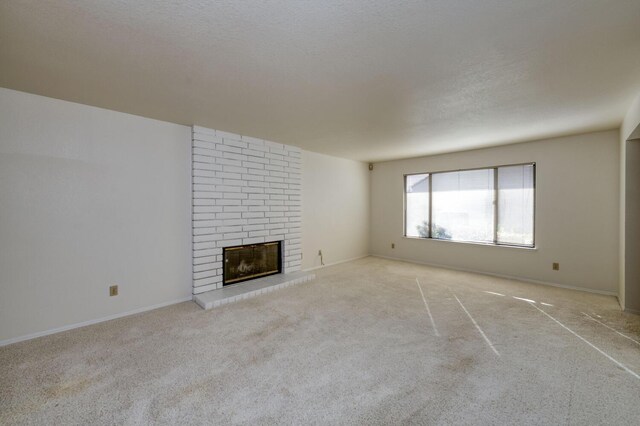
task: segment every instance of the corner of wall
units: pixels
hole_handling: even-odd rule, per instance
[[[626,309],[626,299],[625,295],[626,291],[626,265],[625,261],[626,253],[626,160],[627,140],[631,137],[633,132],[640,126],[640,94],[638,94],[630,106],[620,127],[620,193],[619,197],[620,209],[620,217],[619,254],[619,292],[618,299],[622,310]]]
[[[367,163],[308,151],[303,151],[303,250],[304,254],[303,269],[308,270],[339,263],[367,256],[370,250],[370,181]],[[318,253],[320,249],[323,254],[322,260]]]
[[[618,254],[619,258],[619,272],[618,295],[618,299],[621,309],[625,310],[625,226],[625,195],[626,181],[625,177],[626,173],[626,141],[621,134],[620,141],[620,169],[619,202],[619,250]]]

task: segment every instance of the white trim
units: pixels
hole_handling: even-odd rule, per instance
[[[521,281],[529,283],[544,285],[554,287],[603,295],[617,297],[617,292],[591,289],[581,287],[577,287],[544,281],[520,277],[501,274],[456,267],[445,265],[399,258],[374,254],[370,256],[386,259],[406,262],[409,263],[424,265],[463,272],[473,273],[501,278]]]
[[[311,271],[323,268],[340,264],[344,263],[361,259],[367,257],[371,256],[370,254],[367,254],[348,259],[335,262],[323,265],[313,267],[309,268],[303,269],[303,271]]]
[[[437,238],[417,237],[408,236],[404,235],[402,238],[410,240],[414,240],[431,241],[447,243],[463,244],[479,246],[490,247],[494,247],[514,249],[532,251],[538,251],[538,246],[523,246],[504,244],[490,243],[476,242],[472,241],[450,240]]]
[[[164,307],[175,304],[193,300],[193,294],[191,296],[175,300],[137,309],[92,320],[86,321],[48,330],[17,337],[0,341],[0,347],[36,338],[58,333],[70,330],[95,324],[132,315]]]

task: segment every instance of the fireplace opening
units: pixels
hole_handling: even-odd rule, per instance
[[[281,273],[282,269],[281,250],[281,241],[223,248],[223,285],[233,284],[248,280],[275,274]]]

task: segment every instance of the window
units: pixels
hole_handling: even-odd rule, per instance
[[[458,241],[492,242],[494,238],[494,215],[493,211],[494,189],[494,169],[451,172],[434,174],[432,178],[433,189],[432,193],[433,201],[432,219],[433,223],[432,234],[434,238],[447,239]]]
[[[455,241],[528,247],[534,247],[535,164],[522,164],[479,169],[405,175],[405,237],[441,239]]]
[[[429,174],[406,175],[406,236],[413,237],[428,237],[429,196]]]
[[[497,243],[525,246],[534,246],[534,164],[500,167],[498,175],[497,232]]]

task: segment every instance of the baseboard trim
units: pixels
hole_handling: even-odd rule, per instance
[[[387,256],[372,254],[371,256],[390,260],[401,261],[409,263],[424,265],[463,272],[473,273],[507,279],[516,280],[529,283],[549,286],[559,288],[609,296],[618,297],[616,292],[605,291],[571,286],[550,282],[520,277],[481,271],[470,269],[454,267],[447,265],[438,264],[411,260]]]
[[[327,267],[336,265],[353,261],[357,260],[371,256],[370,254],[366,254],[360,256],[348,259],[330,263],[328,264],[313,267],[309,268],[303,269],[303,271],[307,272]]]
[[[623,309],[623,312],[628,313],[634,314],[636,315],[640,315],[640,310],[633,309],[627,308],[628,309]]]
[[[193,296],[191,296],[179,299],[133,310],[96,319],[73,324],[27,335],[3,340],[0,341],[0,347],[6,346],[12,344],[41,337],[58,333],[95,324],[145,312],[179,303],[193,300]]]

